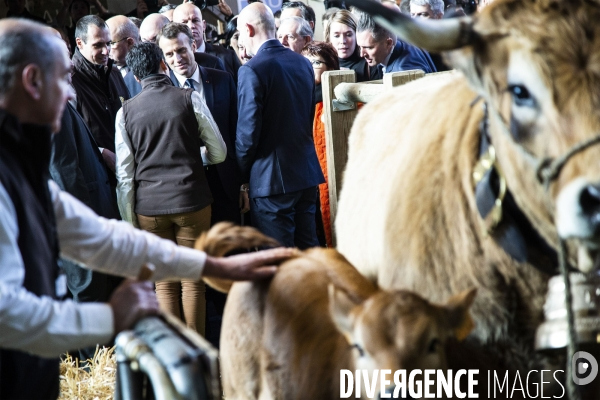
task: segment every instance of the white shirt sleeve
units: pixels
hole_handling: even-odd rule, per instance
[[[125,128],[125,121],[122,107],[116,115],[115,129],[116,165],[116,176],[118,181],[117,188],[117,200],[120,214],[122,219],[130,223],[135,227],[139,227],[135,211],[135,189],[134,185],[135,163],[131,142],[129,136]]]
[[[39,297],[28,291],[23,286],[25,271],[24,264],[17,244],[18,230],[14,207],[4,187],[0,183],[0,347],[28,352],[43,357],[55,357],[71,349],[91,346],[109,341],[113,334],[113,316],[111,308],[107,305],[96,303],[77,304],[71,301],[58,301],[46,296]]]
[[[160,238],[153,234],[136,229],[126,222],[106,219],[98,216],[90,209],[68,193],[61,191],[54,182],[50,180],[49,184],[56,217],[61,256],[86,265],[91,269],[119,276],[136,277],[142,265],[149,263],[155,264],[156,270],[152,279],[161,280],[200,279],[206,259],[206,253],[192,249],[178,246],[174,242]]]
[[[193,107],[199,127],[200,138],[204,141],[205,146],[201,147],[201,154],[204,165],[221,163],[225,160],[227,153],[227,148],[217,125],[213,118],[211,113],[202,97],[196,92],[192,92],[191,98]]]
[[[24,351],[44,357],[55,357],[70,349],[87,347],[108,341],[113,335],[113,314],[109,305],[98,303],[75,303],[71,301],[58,301],[46,296],[37,296],[23,288],[25,268],[17,242],[18,230],[14,207],[4,187],[0,183],[0,347]],[[206,258],[206,253],[178,246],[172,242],[133,228],[129,223],[101,218],[83,204],[66,192],[62,192],[54,182],[50,180],[49,185],[56,216],[58,237],[63,256],[85,264],[98,270],[123,276],[135,277],[143,263],[151,262],[157,267],[153,279],[183,278],[200,279]]]

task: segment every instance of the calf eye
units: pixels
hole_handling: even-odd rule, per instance
[[[438,351],[440,343],[440,341],[436,338],[437,339],[432,339],[430,343],[429,344],[427,351],[429,353],[435,353]]]
[[[527,88],[523,85],[510,85],[508,89],[512,96],[514,102],[517,106],[522,107],[531,107],[535,106],[535,100],[532,96]]]

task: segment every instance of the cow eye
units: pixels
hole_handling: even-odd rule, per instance
[[[512,96],[514,102],[517,106],[522,107],[531,107],[535,106],[535,100],[532,96],[527,88],[523,85],[510,85],[508,89]]]
[[[440,343],[440,341],[436,338],[437,339],[432,339],[430,343],[429,344],[427,351],[429,353],[435,353],[438,351]]]

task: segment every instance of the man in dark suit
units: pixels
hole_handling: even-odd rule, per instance
[[[159,39],[159,43],[166,61],[171,70],[170,75],[174,85],[180,87],[192,87],[202,95],[220,131],[227,148],[227,155],[224,162],[205,168],[205,175],[214,200],[212,206],[211,225],[223,221],[229,221],[241,224],[241,214],[249,210],[248,193],[240,190],[242,182],[241,174],[235,156],[235,140],[237,121],[237,98],[236,87],[230,74],[224,71],[202,67],[192,60],[198,56],[209,56],[202,53],[194,53],[195,44],[191,31],[185,24],[171,23],[162,29]],[[207,311],[206,338],[218,348],[221,322],[226,296],[207,287],[206,294]]]
[[[275,24],[272,12],[263,3],[254,3],[243,9],[238,18],[240,41],[253,58],[240,68],[238,82],[238,119],[236,143],[236,153],[243,177],[249,184],[253,225],[266,234],[276,239],[283,245],[304,248],[318,245],[315,226],[316,186],[324,181],[315,150],[312,132],[314,109],[314,78],[312,66],[306,58],[283,47],[275,37]]]
[[[370,68],[370,80],[382,79],[384,73],[388,73],[401,71],[418,69],[422,70],[426,73],[436,72],[436,68],[431,58],[427,52],[397,39],[397,36],[375,23],[371,16],[361,12],[359,19],[356,36],[357,44],[361,48],[360,53],[365,59]]]
[[[226,70],[232,74],[235,83],[237,80],[237,73],[241,65],[237,55],[233,51],[220,46],[214,45],[205,41],[204,34],[206,27],[206,21],[202,20],[202,15],[200,9],[192,3],[183,3],[176,8],[173,14],[173,22],[186,24],[191,30],[196,44],[196,52],[200,53],[204,53],[215,56],[222,60]]]
[[[242,211],[247,211],[249,207],[247,193],[239,191],[243,180],[235,156],[235,140],[237,121],[237,99],[236,88],[230,74],[210,68],[205,68],[196,64],[194,50],[195,44],[191,31],[186,25],[175,23],[170,23],[163,28],[158,38],[158,43],[163,52],[167,64],[171,70],[170,75],[174,85],[180,87],[191,87],[198,91],[205,101],[218,126],[227,147],[227,159],[223,163],[207,167],[206,174],[214,200],[213,207],[212,223],[224,221],[241,222],[240,215],[240,204],[244,204]]]

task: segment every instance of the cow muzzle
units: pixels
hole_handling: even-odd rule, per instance
[[[556,215],[556,227],[560,238],[564,240],[576,240],[578,248],[578,269],[585,273],[600,269],[600,183],[591,184],[585,178],[578,178],[562,189],[557,198]]]

